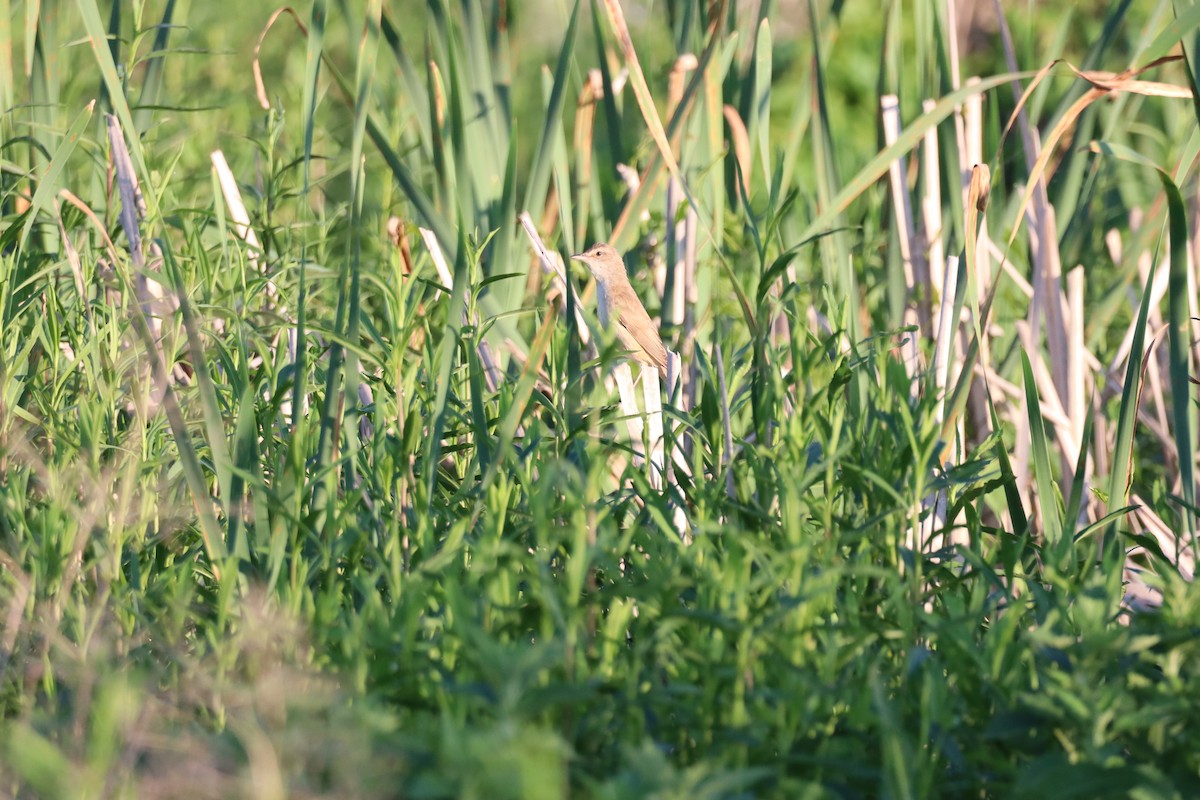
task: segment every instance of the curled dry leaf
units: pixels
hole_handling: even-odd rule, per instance
[[[271,106],[267,96],[260,63],[260,50],[267,34],[271,29],[278,18],[285,13],[292,17],[303,35],[308,36],[308,30],[296,12],[291,7],[281,7],[271,14],[259,35],[254,50],[254,56],[252,62],[252,70],[254,78],[257,99],[264,110],[269,110]]]

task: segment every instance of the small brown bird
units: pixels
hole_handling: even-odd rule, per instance
[[[599,317],[602,325],[613,328],[619,342],[639,362],[657,368],[662,378],[666,378],[666,350],[656,327],[630,284],[622,258],[614,248],[604,243],[597,243],[570,258],[583,262],[590,270],[597,284]]]

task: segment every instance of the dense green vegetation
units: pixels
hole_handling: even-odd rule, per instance
[[[988,3],[576,1],[319,1],[276,16],[253,4],[0,0],[0,795],[23,797],[1102,797],[1174,798],[1200,795],[1200,595],[1192,584],[1196,545],[1196,253],[1200,7],[1187,0],[1121,1],[1087,13],[1054,4],[1013,4],[1007,25]],[[589,280],[568,260],[566,286],[544,267],[517,216],[526,212],[554,260],[605,239],[625,253],[632,280],[684,366],[681,385],[664,399],[666,474],[644,463],[655,413],[632,425],[617,399],[618,349],[597,323]]]

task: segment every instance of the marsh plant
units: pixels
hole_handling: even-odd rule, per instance
[[[1200,794],[1200,596],[1192,584],[1196,558],[1197,204],[1199,4],[1150,0],[1079,10],[1069,3],[528,0],[356,0],[272,9],[253,4],[0,0],[0,795],[23,797],[1188,797]],[[601,240],[613,247],[672,358],[646,375],[596,313],[594,280],[572,255]]]

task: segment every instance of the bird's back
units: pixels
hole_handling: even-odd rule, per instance
[[[666,351],[657,328],[628,281],[616,284],[612,281],[598,293],[598,305],[602,324],[608,326],[614,309],[620,309],[619,317],[613,327],[619,341],[645,363],[653,365],[665,374],[666,366]]]

